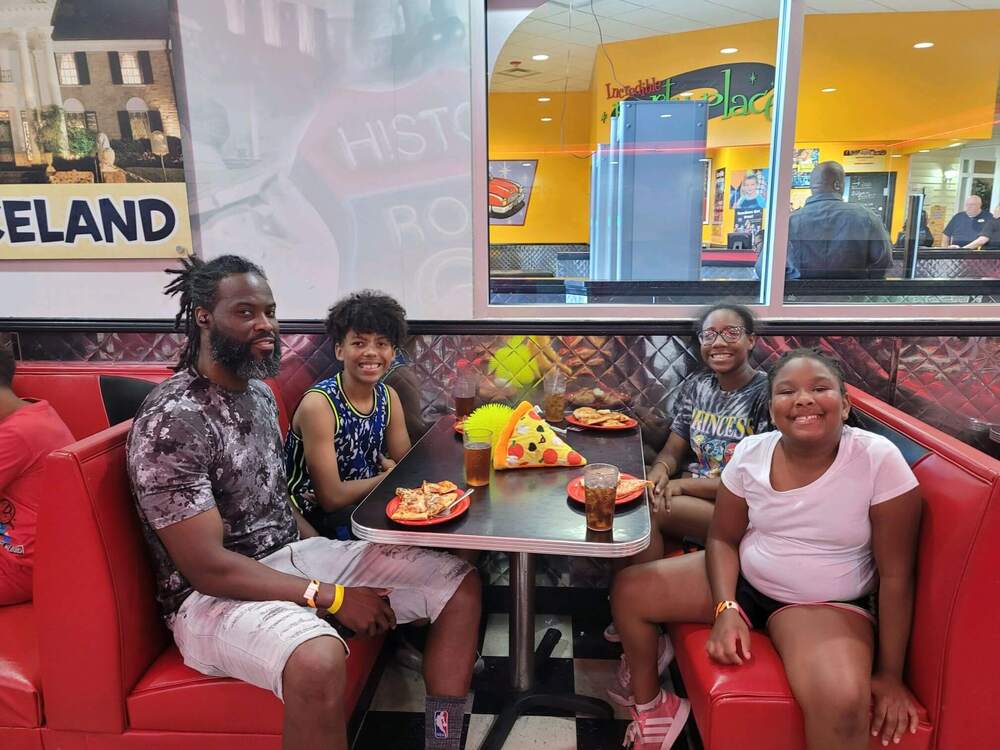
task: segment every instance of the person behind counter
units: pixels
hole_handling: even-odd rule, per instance
[[[933,247],[935,243],[935,238],[929,227],[927,212],[921,211],[921,222],[919,232],[919,246],[923,248]],[[901,249],[905,247],[905,228],[900,230],[896,238],[895,247]]]
[[[983,209],[982,199],[977,195],[971,195],[965,199],[964,206],[965,210],[957,213],[950,219],[943,232],[943,246],[955,248],[965,247],[983,235],[983,229],[994,219],[988,210]]]
[[[962,249],[978,250],[986,248],[989,249],[1000,249],[1000,219],[993,218],[988,212],[987,215],[991,219],[983,224],[979,231],[979,235],[973,240],[962,246]]]

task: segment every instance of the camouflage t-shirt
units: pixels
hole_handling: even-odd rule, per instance
[[[245,392],[228,391],[192,371],[181,371],[157,386],[144,401],[130,431],[127,446],[128,469],[145,536],[152,555],[158,587],[158,599],[165,617],[173,614],[193,589],[179,572],[154,532],[216,507],[223,521],[223,545],[230,550],[258,560],[299,537],[288,499],[277,407],[272,393],[264,383],[252,380]]]

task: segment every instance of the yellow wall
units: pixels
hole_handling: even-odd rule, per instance
[[[489,230],[491,244],[516,243],[585,243],[589,241],[590,144],[589,133],[590,92],[570,92],[566,97],[564,108],[562,93],[544,93],[552,99],[547,103],[537,103],[538,93],[490,94],[488,111],[489,160],[539,160],[524,226],[491,225]],[[541,116],[552,116],[552,122],[541,123]]]

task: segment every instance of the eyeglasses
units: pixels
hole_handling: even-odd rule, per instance
[[[745,326],[727,326],[720,330],[710,328],[703,330],[698,334],[699,341],[703,344],[713,344],[719,335],[724,341],[728,343],[736,343],[746,332]]]

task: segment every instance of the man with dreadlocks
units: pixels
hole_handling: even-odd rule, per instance
[[[226,255],[205,263],[196,258],[185,262],[165,291],[181,298],[177,322],[184,325],[188,340],[175,375],[154,388],[140,409],[128,439],[128,469],[157,577],[159,602],[186,664],[205,674],[234,677],[274,692],[285,704],[283,747],[297,750],[346,748],[343,696],[348,648],[337,628],[374,636],[407,621],[428,620],[433,622],[425,656],[425,748],[459,750],[464,708],[474,662],[480,612],[480,583],[471,565],[453,556],[428,550],[324,539],[290,506],[275,399],[261,379],[277,375],[281,353],[274,299],[262,270],[241,257]]]

